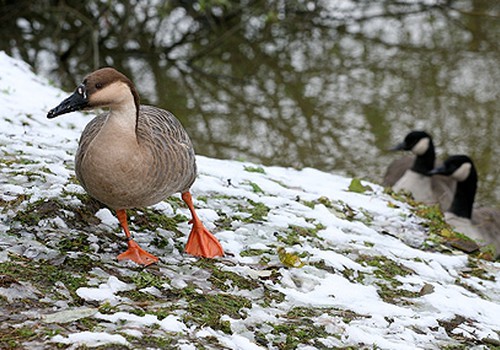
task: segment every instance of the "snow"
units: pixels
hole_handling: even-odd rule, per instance
[[[185,244],[190,226],[186,223],[179,224],[180,236],[162,228],[152,232],[134,232],[134,238],[162,260],[151,270],[155,277],[169,278],[165,283],[140,289],[126,279],[139,273],[133,264],[116,262],[114,258],[120,251],[122,242],[112,240],[104,234],[117,228],[119,222],[111,211],[102,207],[95,215],[100,223],[91,229],[78,231],[64,220],[73,215],[67,208],[64,215],[40,221],[34,231],[20,229],[18,236],[8,234],[17,212],[40,200],[58,199],[73,205],[82,204],[76,196],[85,192],[72,181],[74,154],[81,131],[91,117],[82,113],[72,113],[54,120],[45,119],[46,112],[68,95],[33,74],[29,66],[0,51],[0,203],[15,203],[0,212],[0,264],[12,261],[12,254],[24,256],[26,265],[39,259],[52,259],[59,253],[48,243],[70,235],[84,234],[92,249],[91,258],[104,263],[87,274],[87,284],[76,289],[75,293],[81,300],[85,313],[78,316],[78,309],[55,310],[42,317],[47,322],[60,323],[87,317],[100,324],[95,331],[67,330],[50,338],[51,342],[92,347],[115,343],[137,348],[124,334],[139,339],[153,331],[176,339],[177,349],[195,349],[199,338],[216,339],[220,347],[246,350],[273,348],[291,334],[276,333],[274,326],[292,323],[286,314],[299,306],[318,313],[309,317],[326,332],[324,336],[300,345],[300,349],[315,349],[321,344],[327,347],[369,346],[384,349],[435,349],[458,342],[462,338],[476,344],[485,339],[500,342],[500,263],[478,261],[488,278],[468,276],[470,257],[455,250],[452,254],[420,249],[428,234],[409,206],[390,197],[377,184],[369,184],[373,190],[362,194],[348,191],[351,179],[309,168],[300,170],[278,167],[261,167],[264,173],[250,172],[245,168],[261,166],[244,162],[197,157],[199,175],[192,189],[199,216],[218,238],[226,251],[226,257],[215,261],[216,267],[256,283],[259,287],[248,290],[229,280],[225,285],[229,294],[247,298],[253,302],[241,318],[221,313],[221,322],[229,322],[232,334],[201,324],[191,323],[185,318],[187,302],[181,298],[174,303],[158,304],[142,313],[132,312],[134,307],[145,307],[124,296],[124,292],[133,291],[161,299],[171,292],[193,288],[198,295],[212,295],[219,292],[209,280],[211,274],[197,265],[197,259],[183,255],[174,244]],[[0,294],[9,304],[27,298],[35,298],[42,293],[28,282],[15,281],[0,287]],[[411,272],[387,282],[376,275],[376,267],[366,264],[366,257],[388,259]],[[381,296],[381,283],[397,290],[417,292],[426,284],[435,288],[428,294],[391,301]],[[288,268],[281,264],[276,251],[280,247],[300,255],[306,266],[300,268]],[[189,217],[188,208],[177,208],[166,201],[152,207],[167,216],[179,213]],[[261,218],[250,220],[251,214],[245,207],[252,207],[251,202],[264,204],[270,211]],[[458,315],[467,320],[448,333],[441,323]],[[290,227],[298,227],[315,233],[299,235],[288,242]],[[284,294],[283,300],[263,301],[265,290]],[[164,306],[172,311],[161,318],[153,311]],[[220,229],[217,223],[226,216],[231,218],[230,225]],[[94,309],[96,305],[110,305],[115,308],[108,312]],[[169,244],[159,247],[152,243],[153,238],[161,238]],[[71,305],[71,294],[66,291],[66,300],[55,305]],[[356,213],[348,219],[343,211],[348,206]],[[263,251],[258,255],[245,254],[250,250]],[[320,198],[327,198],[333,206],[326,205]],[[39,236],[46,233],[47,239],[41,243]],[[76,249],[68,257],[80,255]],[[262,191],[253,191],[256,184]]]
[[[114,216],[113,215],[110,210],[106,208],[101,208],[103,209],[99,209],[96,213],[95,216],[101,220],[101,223],[107,226],[112,227],[116,227],[117,223],[118,223],[118,219]]]
[[[50,340],[53,342],[65,344],[72,344],[76,346],[82,345],[86,345],[88,347],[96,347],[101,346],[107,344],[115,344],[130,345],[127,341],[123,336],[116,334],[110,334],[103,332],[91,332],[85,331],[83,332],[70,334],[67,338],[60,335],[55,336]]]
[[[114,276],[110,276],[107,282],[103,284],[101,284],[96,288],[82,287],[76,290],[76,294],[83,299],[90,301],[107,301],[112,303],[116,303],[122,299],[114,294],[118,292],[130,290],[134,289],[134,287],[126,284]]]

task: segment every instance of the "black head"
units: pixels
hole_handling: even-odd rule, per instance
[[[432,170],[429,174],[434,175],[441,175],[450,176],[459,182],[462,182],[466,180],[471,176],[476,173],[475,167],[473,162],[471,158],[465,155],[452,155],[444,161],[443,165]]]
[[[406,135],[404,141],[398,144],[390,149],[392,151],[401,151],[399,150],[411,151],[416,154],[420,155],[426,152],[429,148],[432,143],[432,138],[427,132],[423,131],[412,131]]]

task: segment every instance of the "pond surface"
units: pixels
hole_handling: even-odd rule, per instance
[[[412,129],[423,129],[432,134],[440,159],[449,154],[464,153],[473,157],[479,172],[480,180],[477,202],[500,207],[499,175],[500,171],[500,127],[497,121],[500,104],[499,5],[494,1],[416,1],[412,2],[326,1],[242,1],[229,4],[223,1],[194,2],[188,6],[182,1],[160,5],[155,1],[122,4],[91,2],[73,8],[41,1],[24,12],[18,8],[5,22],[0,48],[29,62],[39,71],[69,91],[96,66],[113,65],[133,79],[137,84],[143,103],[152,103],[170,110],[182,121],[192,138],[198,154],[219,158],[240,159],[271,165],[314,168],[380,182],[388,163],[401,155],[387,153],[386,149],[398,142]]]

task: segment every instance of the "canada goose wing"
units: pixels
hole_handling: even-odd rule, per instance
[[[473,224],[477,226],[484,238],[484,242],[495,246],[497,256],[500,256],[500,209],[485,207],[473,209],[472,220]]]
[[[407,170],[411,168],[415,160],[415,156],[411,155],[408,155],[401,158],[395,160],[391,162],[386,171],[382,184],[385,187],[390,187],[394,185],[404,174]]]
[[[438,175],[433,175],[431,183],[433,193],[438,201],[442,210],[445,211],[450,208],[454,197],[456,186],[456,181],[452,178],[448,176]]]

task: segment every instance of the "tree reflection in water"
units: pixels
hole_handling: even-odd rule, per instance
[[[0,34],[0,48],[29,62],[38,70],[69,90],[86,74],[98,66],[112,65],[130,76],[137,83],[144,102],[157,104],[172,111],[180,118],[192,137],[198,153],[220,158],[242,159],[276,165],[317,168],[379,181],[388,163],[397,156],[383,151],[401,138],[411,129],[424,129],[433,134],[440,154],[467,153],[475,159],[481,178],[479,202],[498,205],[500,197],[498,185],[500,133],[498,123],[500,70],[498,44],[498,9],[493,1],[467,0],[459,1],[443,0],[406,2],[384,1],[302,1],[242,0],[238,2],[220,0],[159,2],[155,1],[23,1],[2,1],[0,11],[3,28]]]

